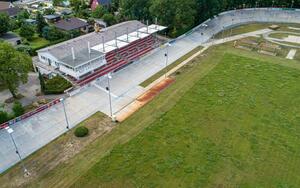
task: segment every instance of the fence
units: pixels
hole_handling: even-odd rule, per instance
[[[60,99],[55,99],[57,100],[54,100],[47,104],[43,105],[32,111],[26,113],[7,122],[0,124],[0,130],[12,125],[16,124],[16,123],[26,119],[47,109],[61,102]]]

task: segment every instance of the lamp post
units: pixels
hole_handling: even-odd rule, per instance
[[[15,151],[19,158],[21,166],[22,166],[24,173],[24,174],[28,176],[29,175],[30,175],[28,171],[23,162],[23,160],[21,156],[17,147],[16,143],[12,134],[14,131],[12,128],[8,127],[5,128],[9,135],[12,141],[15,148]]]
[[[169,43],[167,43],[166,46],[165,61],[165,78],[167,78],[167,73],[168,69],[167,71],[168,61],[169,52],[168,48],[172,45]]]
[[[64,100],[66,99],[62,98],[59,100],[62,102],[63,108],[65,119],[67,125],[66,128],[69,129],[70,127],[69,122],[66,111],[65,106]]]
[[[233,25],[234,19],[230,20],[233,21],[231,23],[231,27],[230,36],[231,38],[233,31]]]
[[[110,72],[107,76],[107,81],[108,87],[106,87],[106,91],[107,89],[109,96],[109,100],[110,112],[110,116],[113,120],[114,117],[113,116],[112,104],[111,97],[110,79],[112,79],[111,73]]]
[[[291,8],[293,8],[294,2],[294,0],[292,0]]]
[[[273,0],[272,1],[272,9],[274,6],[275,1]]]

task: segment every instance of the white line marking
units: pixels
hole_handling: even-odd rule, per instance
[[[93,84],[94,86],[99,89],[107,93],[108,95],[108,91],[105,89],[99,86],[98,84],[94,83]],[[117,98],[119,97],[111,92],[111,96],[115,98]]]

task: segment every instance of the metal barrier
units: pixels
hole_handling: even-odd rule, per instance
[[[26,113],[7,122],[0,124],[0,130],[12,125],[16,124],[16,123],[26,119],[47,109],[61,102],[60,99],[55,99],[57,100],[54,100],[47,104],[43,105],[32,111]]]

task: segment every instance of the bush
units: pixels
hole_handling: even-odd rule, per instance
[[[60,76],[57,76],[45,81],[45,87],[43,92],[47,95],[48,94],[63,94],[65,90],[71,87],[72,86],[71,83],[66,80]]]
[[[77,128],[76,128],[74,133],[76,137],[83,137],[87,136],[89,132],[88,128],[84,127],[85,126],[81,126]]]
[[[25,110],[21,103],[17,101],[18,102],[15,102],[12,109],[14,113],[15,117],[18,117],[24,114],[25,112]]]
[[[8,113],[4,111],[0,111],[0,124],[4,123],[10,120],[9,114]]]
[[[53,26],[45,26],[42,30],[42,36],[46,39],[50,41],[55,41],[65,37],[64,33]]]
[[[19,45],[16,47],[17,51],[19,51],[25,53],[32,56],[33,54],[34,56],[34,52],[31,46],[25,45]]]

